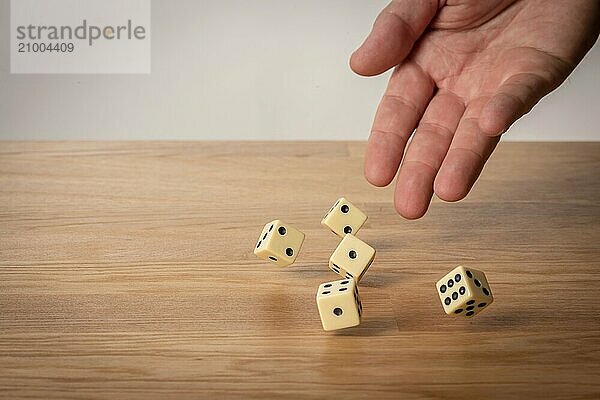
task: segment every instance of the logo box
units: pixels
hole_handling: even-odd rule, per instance
[[[146,74],[151,72],[151,0],[11,0],[11,74],[110,74],[115,73],[138,74]]]

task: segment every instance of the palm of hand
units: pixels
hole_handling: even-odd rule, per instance
[[[579,2],[576,7],[570,0],[543,5],[537,0],[458,0],[437,10],[422,4],[408,8],[410,0],[402,0],[389,5],[376,21],[372,34],[352,58],[351,65],[356,72],[366,75],[375,75],[397,64],[376,115],[365,161],[365,175],[370,182],[378,186],[388,185],[399,170],[395,194],[397,210],[406,218],[417,218],[425,214],[434,191],[443,200],[454,201],[463,198],[473,185],[503,132],[546,94],[562,82],[597,38],[599,7],[595,0]],[[405,152],[405,147],[415,127],[417,131]],[[425,28],[430,28],[411,46]]]

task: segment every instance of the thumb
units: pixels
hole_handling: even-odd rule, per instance
[[[372,30],[364,42],[352,55],[350,61],[350,68],[359,75],[370,76],[377,75],[401,63],[410,52],[415,42],[422,34],[445,1],[446,0],[393,0],[389,5],[385,7],[375,20]]]

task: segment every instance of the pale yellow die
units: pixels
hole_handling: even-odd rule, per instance
[[[364,213],[346,199],[342,197],[336,201],[336,202],[322,219],[321,224],[329,228],[336,234],[341,237],[348,233],[356,234],[363,225],[367,219],[366,213]]]
[[[452,315],[463,315],[469,317],[476,315],[493,302],[493,298],[490,287],[484,273],[478,270],[461,266],[458,266],[446,275],[436,283],[436,288],[445,312]]]
[[[305,238],[305,234],[292,226],[279,220],[275,220],[266,224],[262,231],[253,253],[260,258],[271,262],[282,267],[290,265],[295,261]]]
[[[335,272],[345,278],[350,279],[355,279],[358,284],[372,263],[376,252],[374,248],[351,234],[346,234],[331,256],[329,262],[329,267]]]
[[[323,328],[326,331],[335,330],[359,325],[361,321],[362,311],[362,305],[356,284],[353,279],[345,279],[336,281],[323,283],[319,287],[316,298],[318,308]]]

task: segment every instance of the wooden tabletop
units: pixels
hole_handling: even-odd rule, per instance
[[[0,147],[0,398],[124,398],[128,399],[169,398],[370,398],[374,399],[509,398],[600,399],[600,143],[501,143],[471,194],[463,202],[450,204],[435,199],[425,218],[410,222],[394,214],[391,188],[375,189],[362,179],[363,143],[303,142],[299,143],[79,142],[1,142]],[[365,314],[361,326],[331,333],[322,331],[315,300],[318,284],[337,278],[326,266],[339,238],[320,226],[321,217],[341,194],[364,210],[370,218],[358,236],[377,249],[376,260],[359,286]],[[459,263],[486,271],[496,302],[472,320],[445,316],[433,283]],[[307,234],[296,264],[279,269],[256,258],[251,251],[264,224],[279,217]]]

